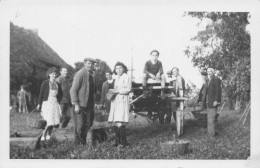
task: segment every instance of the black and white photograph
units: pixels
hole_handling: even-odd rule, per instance
[[[3,131],[1,143],[1,167],[45,167],[58,166],[106,167],[208,167],[251,167],[260,168],[260,152],[259,147],[260,133],[258,96],[259,90],[259,31],[260,1],[192,1],[136,1],[100,0],[96,1],[86,0],[73,1],[45,0],[0,0],[0,38],[0,52],[2,72],[0,77],[1,89],[1,127]],[[59,162],[45,163],[51,159]]]

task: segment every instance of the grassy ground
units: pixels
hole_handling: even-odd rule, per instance
[[[66,141],[58,142],[55,138],[43,145],[43,148],[36,151],[28,148],[20,148],[10,145],[10,158],[15,159],[15,158],[20,159],[30,158],[35,159],[41,158],[42,159],[109,159],[225,159],[246,159],[250,154],[250,124],[248,121],[243,127],[242,125],[236,126],[241,114],[238,114],[233,111],[223,110],[219,118],[217,126],[217,131],[218,135],[213,139],[207,136],[207,129],[198,125],[200,124],[195,120],[186,120],[184,135],[180,138],[185,138],[190,140],[189,151],[187,154],[180,156],[175,154],[169,155],[162,154],[160,143],[172,140],[173,134],[176,134],[175,123],[168,125],[161,125],[157,122],[149,123],[144,117],[137,117],[135,120],[131,115],[130,122],[127,126],[127,139],[130,144],[130,146],[123,148],[113,147],[114,141],[112,134],[107,142],[97,143],[96,147],[92,148],[88,146],[74,145],[73,142]],[[22,114],[12,113],[10,119],[10,127],[11,133],[18,130],[22,135],[31,136],[35,136],[39,134],[40,130],[30,128],[26,126],[26,115]],[[35,118],[39,117],[39,113],[31,114]],[[67,129],[72,129],[72,123],[71,121]]]

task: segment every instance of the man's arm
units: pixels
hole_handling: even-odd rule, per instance
[[[83,78],[82,80],[82,75],[80,73],[76,73],[73,80],[72,86],[70,90],[71,101],[73,105],[77,105],[79,104],[78,91],[79,91]]]

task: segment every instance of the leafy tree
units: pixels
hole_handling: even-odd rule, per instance
[[[223,80],[223,89],[226,96],[229,99],[231,107],[234,100],[237,99],[241,101],[250,99],[250,34],[246,30],[246,25],[249,25],[248,18],[249,12],[187,12],[186,16],[188,15],[192,17],[199,18],[201,22],[206,20],[210,21],[205,30],[199,31],[195,37],[191,39],[196,44],[187,46],[185,51],[185,55],[192,58],[193,65],[199,67],[212,67],[221,72],[221,76]]]

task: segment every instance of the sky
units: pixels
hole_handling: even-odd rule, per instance
[[[82,61],[87,57],[97,58],[105,60],[112,69],[116,61],[122,61],[131,69],[131,58],[133,57],[134,76],[139,79],[142,74],[144,65],[146,61],[150,59],[150,51],[157,49],[160,53],[159,60],[162,61],[164,71],[167,72],[173,67],[177,66],[180,70],[180,74],[185,78],[188,83],[189,79],[199,87],[201,86],[202,80],[198,69],[193,67],[191,61],[185,56],[183,51],[190,41],[191,37],[195,36],[198,30],[197,24],[198,20],[189,16],[183,17],[184,11],[167,5],[156,6],[150,5],[94,5],[90,4],[62,5],[20,4],[13,7],[13,17],[11,20],[14,24],[25,28],[34,29],[38,29],[38,34],[50,47],[54,49],[61,58],[73,67],[75,62]]]

